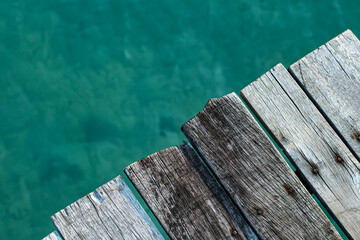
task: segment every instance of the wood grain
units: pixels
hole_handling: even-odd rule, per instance
[[[93,192],[77,201],[54,215],[52,217],[53,222],[65,240],[80,239],[89,239],[93,240],[104,239],[137,239],[141,240],[146,239],[164,239],[160,234],[130,190],[120,176],[116,178],[100,187]]]
[[[324,201],[332,212],[339,220],[353,239],[360,239],[360,164],[344,143],[296,82],[281,64],[279,64],[247,87],[241,91],[241,95],[276,141],[283,148],[285,153],[298,169],[303,177],[320,198]]]
[[[258,124],[249,111],[236,94],[233,93],[218,99],[211,99],[200,113],[183,125],[182,130],[192,144],[197,150],[242,211],[261,239],[341,239],[335,229],[297,177],[295,175]]]
[[[131,165],[124,170],[139,191],[169,235],[173,239],[204,239],[208,240],[231,239],[258,239],[246,222],[239,211],[227,196],[190,146],[188,144],[179,146],[172,147],[151,155]]]
[[[55,231],[53,232],[41,240],[62,240],[61,236],[59,235],[57,231]]]
[[[360,116],[359,112],[360,106],[360,42],[349,29],[290,66],[289,70],[294,77],[311,97],[347,144],[360,160]]]

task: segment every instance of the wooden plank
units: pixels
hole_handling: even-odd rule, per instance
[[[199,153],[240,208],[261,239],[341,239],[335,229],[308,192],[281,156],[249,111],[236,94],[233,93],[218,99],[211,99],[200,113],[182,126],[182,130]]]
[[[180,146],[172,147],[151,155],[131,165],[124,170],[139,191],[172,239],[205,239],[209,240],[228,239],[258,239],[246,222],[239,211],[227,196],[190,146],[188,144]]]
[[[296,166],[306,181],[339,220],[353,239],[360,239],[360,164],[344,143],[296,82],[281,64],[279,64],[247,87],[241,91],[241,95],[256,114],[260,120],[282,148],[287,156]]]
[[[65,240],[80,239],[133,239],[164,239],[158,231],[123,180],[119,175],[118,177],[100,187],[93,192],[84,197],[52,216],[52,220]]]
[[[59,235],[57,231],[55,231],[53,232],[41,240],[62,240],[61,236]]]
[[[359,112],[360,106],[360,42],[349,29],[327,43],[290,66],[289,70],[295,78],[312,98],[340,135],[360,160],[360,116]]]

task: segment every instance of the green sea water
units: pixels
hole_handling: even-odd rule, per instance
[[[221,96],[233,91],[237,92],[279,62],[287,66],[348,28],[360,37],[360,2],[356,0],[298,1],[230,0],[58,0],[0,0],[0,239],[40,239],[55,229],[50,220],[51,215],[118,175],[123,173],[124,167],[156,151],[181,143],[184,137],[180,130],[180,126],[201,110],[209,98]]]

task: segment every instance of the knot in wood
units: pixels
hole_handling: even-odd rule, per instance
[[[360,133],[358,132],[354,132],[351,136],[351,138],[356,140],[356,141],[360,142]]]
[[[295,190],[290,184],[286,183],[284,184],[283,185],[283,186],[287,192],[287,193],[293,197],[297,196],[296,195],[296,191]]]

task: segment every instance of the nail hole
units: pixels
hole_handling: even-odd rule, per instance
[[[262,209],[258,207],[254,207],[255,213],[259,216],[263,216],[264,213]]]
[[[239,237],[237,236],[239,235],[237,230],[233,229],[230,229],[231,236],[235,237]]]
[[[317,165],[315,163],[311,162],[310,161],[311,169],[312,173],[316,175],[319,173],[319,169]]]
[[[343,158],[337,153],[335,153],[335,158],[338,163],[343,164],[344,162]]]

